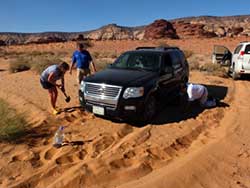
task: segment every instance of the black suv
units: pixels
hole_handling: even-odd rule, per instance
[[[82,106],[89,111],[98,115],[118,118],[123,119],[134,119],[146,122],[150,121],[156,113],[157,107],[157,103],[161,99],[165,100],[170,99],[178,93],[180,88],[180,83],[186,83],[189,78],[189,70],[187,62],[183,52],[178,47],[166,47],[162,48],[156,47],[138,47],[136,50],[125,52],[112,64],[106,69],[88,77],[81,83],[79,94],[79,99]]]

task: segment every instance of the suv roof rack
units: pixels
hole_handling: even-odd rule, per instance
[[[155,47],[137,47],[136,50],[149,49],[155,49]]]
[[[239,42],[242,43],[250,43],[250,41],[241,41],[243,42]]]
[[[158,50],[162,50],[175,49],[180,49],[177,47],[137,47],[136,50],[146,50],[153,49]]]

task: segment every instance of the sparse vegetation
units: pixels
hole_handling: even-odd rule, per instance
[[[228,77],[227,74],[227,72],[225,68],[218,64],[206,63],[202,65],[199,68],[200,71],[204,71],[212,75],[222,77]]]
[[[27,125],[27,123],[24,118],[23,115],[17,114],[15,110],[11,109],[6,102],[1,99],[0,100],[0,120],[1,118],[0,125],[0,141],[14,141],[23,136],[27,133],[26,127]]]
[[[200,66],[199,62],[195,60],[191,61],[189,61],[189,68],[191,71],[194,70],[199,70]]]
[[[31,69],[40,74],[45,68],[53,64],[58,64],[62,62],[62,61],[59,57],[58,59],[58,54],[56,54],[52,52],[45,52],[33,51],[31,52],[26,54],[22,54],[18,57],[11,61],[10,62],[9,72],[14,73],[24,71]]]
[[[89,40],[79,40],[81,41],[77,41],[77,43],[81,43],[87,48],[93,47],[95,45]]]
[[[30,63],[32,70],[33,70],[38,73],[41,74],[44,69],[53,64],[58,64],[62,62],[62,60],[54,57],[49,57],[51,58],[45,57],[37,57],[39,58],[34,58]]]
[[[164,41],[158,41],[157,43],[157,47],[169,47],[169,45]]]
[[[29,62],[28,59],[24,58],[20,57],[22,58],[17,58],[11,61],[10,60],[9,72],[13,73],[25,71],[30,69],[31,67]]]
[[[120,55],[115,51],[108,51],[100,52],[96,51],[92,53],[92,55],[95,59],[104,58],[113,58],[113,59],[118,57]]]
[[[189,50],[183,50],[184,54],[187,60],[189,58],[193,55],[193,51]]]
[[[98,60],[95,62],[97,70],[98,71],[105,69],[106,67],[112,63],[114,62],[110,60]]]

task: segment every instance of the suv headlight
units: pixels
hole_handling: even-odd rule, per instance
[[[85,85],[86,85],[84,81],[82,81],[80,85],[80,89],[84,94],[85,89]]]
[[[124,90],[123,98],[126,99],[131,98],[135,98],[143,96],[144,92],[144,88],[142,87],[128,87],[130,88],[126,88],[125,92]]]

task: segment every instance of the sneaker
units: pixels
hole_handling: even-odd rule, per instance
[[[59,110],[55,109],[52,109],[52,114],[54,115],[58,115],[60,113]]]

